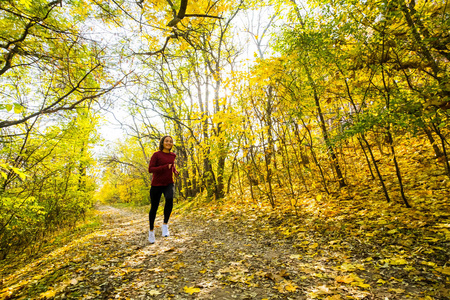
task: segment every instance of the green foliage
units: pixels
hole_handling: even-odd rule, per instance
[[[94,162],[89,150],[98,139],[95,133],[96,118],[86,112],[82,112],[69,121],[49,126],[41,131],[37,130],[28,132],[28,140],[22,150],[15,149],[20,138],[10,139],[9,143],[2,146],[2,160],[10,162],[2,164],[2,177],[0,181],[0,248],[0,253],[3,257],[23,247],[39,241],[46,233],[68,226],[73,226],[93,205],[93,193],[96,187],[95,181],[86,170],[93,166]],[[12,166],[21,165],[22,169]]]
[[[105,203],[131,203],[138,206],[148,204],[149,202],[150,176],[148,172],[148,163],[146,159],[152,151],[156,151],[156,147],[152,149],[145,147],[145,152],[138,148],[134,147],[137,142],[135,138],[129,138],[104,154],[103,161],[105,168],[102,175],[102,186],[96,196],[99,201]]]

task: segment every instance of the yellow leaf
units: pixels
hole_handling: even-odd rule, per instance
[[[155,267],[157,268],[149,269],[150,272],[156,272],[157,273],[162,272],[165,270],[159,267]]]
[[[185,292],[191,295],[195,293],[199,293],[200,292],[200,288],[190,287],[185,286],[184,289]]]
[[[370,284],[365,284],[365,283],[361,281],[359,282],[358,282],[354,285],[356,285],[363,288],[370,288]]]
[[[182,262],[175,264],[174,267],[175,270],[180,270],[178,269],[182,268],[186,267],[186,264]]]
[[[290,258],[293,259],[301,259],[302,257],[302,256],[298,254],[293,254],[295,255],[290,255]]]
[[[351,274],[350,276],[354,279],[354,282],[351,282],[351,285],[354,286],[358,286],[364,288],[370,288],[370,285],[364,283],[364,279],[363,279],[359,277],[355,274]]]
[[[450,275],[450,267],[447,267],[443,268],[436,268],[435,270],[446,275]]]
[[[338,276],[335,278],[336,282],[349,283],[353,282],[355,279],[350,275],[346,276]]]
[[[424,239],[430,242],[437,242],[440,240],[437,238],[430,237],[426,236],[428,237],[424,237]]]
[[[423,262],[420,262],[424,265],[427,265],[432,267],[436,267],[436,263],[432,262],[421,261]]]
[[[364,270],[364,266],[361,264],[357,264],[355,265],[347,263],[345,263],[338,267],[338,268],[343,271],[355,271],[356,269],[363,270]]]
[[[40,294],[40,297],[48,298],[52,298],[55,297],[56,293],[54,290],[47,290],[49,291]]]
[[[402,258],[392,258],[394,259],[389,259],[387,262],[391,265],[404,265],[408,263],[408,261]]]
[[[394,277],[391,277],[390,280],[393,280],[399,282],[403,282],[403,279],[399,279]]]
[[[291,292],[295,292],[297,288],[297,286],[293,285],[290,283],[285,286],[285,290]]]
[[[312,274],[314,277],[321,278],[325,278],[326,276],[324,274],[320,273],[314,273]]]
[[[414,267],[410,266],[405,266],[403,269],[403,270],[408,271],[412,271],[416,270]]]
[[[396,288],[392,288],[388,290],[391,292],[394,292],[398,294],[401,294],[405,292],[405,290],[399,288],[395,289]]]

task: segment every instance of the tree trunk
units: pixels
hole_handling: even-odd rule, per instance
[[[435,153],[435,158],[438,158],[443,157],[444,154],[441,151],[438,146],[436,141],[435,141],[431,131],[425,124],[423,128],[423,129],[427,136],[432,146]]]
[[[325,177],[321,166],[316,157],[315,153],[313,149],[313,141],[311,133],[309,129],[306,125],[302,118],[301,120],[305,128],[306,128],[310,138],[310,149],[313,160],[319,169],[319,170],[321,177],[323,186],[327,194],[331,194],[330,193],[328,189]]]
[[[327,149],[327,151],[330,155],[331,161],[332,166],[335,171],[338,178],[339,186],[341,188],[346,186],[339,162],[336,155],[333,147],[331,144],[328,132],[326,127],[326,123],[321,108],[320,101],[315,84],[311,75],[309,67],[305,64],[305,68],[308,78],[310,84],[313,89],[313,93],[316,107],[320,122],[319,123]]]

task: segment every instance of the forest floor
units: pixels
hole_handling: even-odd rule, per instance
[[[341,220],[345,226],[338,225],[335,215],[332,224],[324,223],[318,224],[312,219],[298,219],[293,225],[292,218],[284,212],[265,210],[249,205],[248,210],[237,213],[209,209],[185,214],[174,213],[170,225],[171,237],[161,238],[161,227],[156,227],[156,244],[148,244],[147,214],[143,211],[103,206],[97,207],[97,214],[101,216],[101,224],[88,233],[76,236],[64,245],[56,246],[44,256],[34,258],[12,268],[2,267],[0,298],[9,299],[257,299],[429,299],[450,299],[449,236],[447,214],[443,222],[442,216],[431,223],[419,216],[403,224],[379,219],[373,216],[358,224],[351,224],[351,220]],[[159,215],[156,222],[159,226],[162,221]],[[404,211],[396,211],[400,215],[404,215]],[[343,216],[353,216],[347,212]],[[362,210],[353,210],[360,214]]]

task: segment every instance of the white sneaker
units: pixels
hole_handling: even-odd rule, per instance
[[[155,236],[154,231],[149,231],[149,235],[148,239],[151,244],[155,243]]]
[[[162,236],[164,237],[168,237],[170,235],[169,232],[168,228],[168,224],[163,224],[162,227]]]

